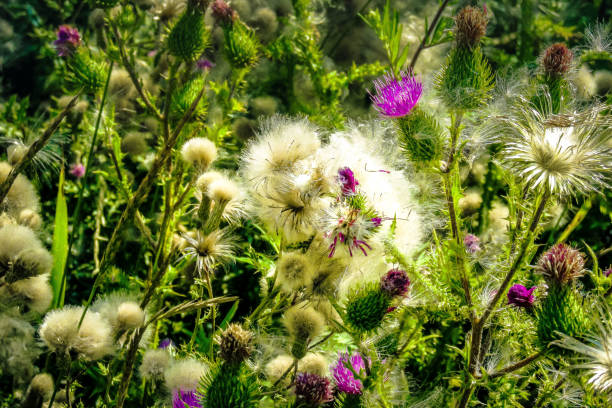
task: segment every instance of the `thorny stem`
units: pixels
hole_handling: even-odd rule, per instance
[[[490,377],[492,378],[496,378],[517,370],[524,367],[543,356],[545,352],[542,350],[535,353],[524,359],[510,365],[491,374]]]
[[[13,167],[4,181],[0,186],[0,205],[4,201],[8,193],[17,177],[25,168],[39,151],[44,147],[55,132],[67,114],[75,105],[78,99],[82,95],[80,90],[71,100],[68,104],[58,115],[40,137],[32,143],[24,156]]]
[[[97,276],[92,287],[89,297],[85,306],[79,322],[79,328],[94,297],[98,287],[101,283],[108,265],[113,257],[114,249],[119,238],[119,234],[128,220],[132,220],[137,210],[146,198],[157,178],[159,172],[171,155],[172,150],[177,142],[180,133],[187,122],[194,112],[204,93],[205,88],[204,86],[172,133],[168,141],[157,154],[148,172],[143,179],[132,197],[128,202],[120,218],[117,223],[103,254],[100,264],[100,272]],[[150,287],[149,296],[154,288]]]
[[[125,49],[125,45],[117,27],[113,22],[113,19],[109,19],[111,28],[116,39],[122,64],[128,73],[139,95],[147,107],[160,122],[163,119],[161,114],[157,108],[153,104],[147,96],[140,82],[133,66],[130,62]]]
[[[498,302],[505,293],[514,276],[521,266],[529,246],[535,238],[535,232],[549,197],[549,192],[545,191],[541,196],[538,204],[534,211],[526,236],[522,241],[520,249],[502,283],[480,318],[476,318],[472,328],[472,337],[468,367],[468,371],[470,375],[475,376],[479,366],[481,357],[480,353],[483,330],[486,322],[491,315]],[[475,384],[473,382],[466,387],[463,396],[458,407],[466,407],[469,400]]]
[[[436,13],[433,20],[432,20],[427,32],[423,38],[413,57],[409,66],[410,70],[413,70],[416,64],[418,58],[422,50],[426,48],[426,44],[429,38],[432,34],[435,29],[442,14],[444,10],[448,4],[450,0],[443,0],[445,1],[441,4]]]

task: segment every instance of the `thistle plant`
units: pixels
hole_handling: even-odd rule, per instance
[[[15,21],[0,19],[0,39],[16,37],[0,45],[0,63],[10,68],[0,86],[0,144],[6,151],[0,162],[0,364],[0,405],[30,407],[88,406],[200,408],[498,406],[609,406],[612,396],[609,298],[612,291],[608,243],[611,138],[609,89],[603,80],[612,49],[604,25],[587,30],[586,45],[579,45],[583,21],[550,5],[523,4],[519,21],[498,2],[457,7],[448,0],[417,6],[400,2],[356,2],[159,0],[67,2],[50,1],[24,9],[12,0],[5,8]],[[37,53],[30,86],[15,76],[3,49]],[[8,96],[12,81],[19,81],[19,96]],[[24,38],[20,24],[33,24]]]

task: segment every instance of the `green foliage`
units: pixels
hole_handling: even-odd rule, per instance
[[[215,367],[201,379],[200,386],[200,394],[204,396],[203,403],[203,407],[208,408],[252,408],[256,407],[257,400],[257,384],[253,375],[242,365],[237,367],[235,366],[221,364]]]
[[[224,34],[225,42],[224,46],[225,54],[232,67],[236,69],[242,69],[247,68],[255,64],[259,57],[259,51],[260,45],[253,31],[239,21],[237,21],[229,27],[224,28]]]
[[[68,76],[67,80],[69,85],[75,90],[82,90],[89,94],[95,94],[101,90],[105,83],[107,72],[105,65],[87,51],[81,49],[71,57],[67,64],[68,72]]]
[[[64,303],[65,281],[65,273],[66,261],[68,254],[68,211],[66,201],[63,190],[64,188],[64,173],[62,169],[60,177],[56,202],[56,207],[54,225],[52,250],[51,251],[53,258],[53,268],[51,272],[50,280],[53,291],[53,298],[51,303],[53,307],[62,307]]]
[[[206,84],[203,78],[197,78],[190,81],[185,84],[173,94],[171,103],[172,103],[171,113],[174,120],[179,120],[185,116],[200,93]],[[201,97],[193,113],[192,117],[202,122],[205,118],[208,103],[205,97]]]

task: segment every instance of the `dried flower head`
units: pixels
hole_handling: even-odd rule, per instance
[[[220,357],[226,362],[232,364],[238,364],[249,358],[253,350],[253,333],[243,328],[238,324],[232,323],[218,336],[219,350]]]
[[[311,306],[306,306],[302,304],[298,304],[289,309],[285,314],[283,318],[283,323],[290,335],[292,344],[291,353],[295,358],[300,359],[306,355],[308,345],[311,340],[319,335],[323,329],[325,322],[324,317]]]
[[[47,373],[41,373],[33,377],[30,383],[30,391],[42,397],[43,400],[47,400],[50,398],[53,391],[54,384],[53,379],[51,375]]]
[[[224,176],[218,178],[210,183],[207,189],[207,194],[209,198],[218,203],[222,203],[226,204],[235,199],[239,194],[239,189],[237,185],[233,181],[226,177],[222,177]]]
[[[519,284],[514,284],[508,291],[507,295],[508,303],[515,306],[524,308],[528,308],[532,307],[535,300],[533,293],[536,288],[535,286],[529,289],[524,286]]]
[[[410,284],[410,280],[405,270],[397,269],[390,269],[386,274],[382,276],[381,281],[381,290],[391,297],[402,296],[406,294],[408,290]]]
[[[402,117],[409,114],[418,102],[423,90],[421,81],[411,73],[400,72],[400,79],[396,79],[392,74],[386,74],[381,78],[374,81],[376,95],[369,95],[376,108],[381,115],[390,118]]]
[[[555,77],[560,77],[567,73],[571,67],[573,58],[573,54],[564,43],[555,43],[546,49],[541,58],[541,64],[542,68],[547,75]]]
[[[117,309],[117,321],[120,325],[122,329],[134,329],[140,327],[144,324],[145,318],[145,313],[139,305],[138,303],[131,301],[127,301],[120,304]]]
[[[78,30],[67,25],[61,25],[57,31],[57,38],[53,43],[57,51],[58,56],[62,57],[71,56],[79,46],[81,42],[81,38]]]
[[[299,360],[298,365],[298,370],[301,372],[313,373],[323,377],[327,374],[329,365],[326,359],[323,355],[316,353],[308,352],[303,358]]]
[[[209,166],[217,157],[217,149],[214,143],[208,139],[199,137],[188,140],[182,147],[181,152],[184,161],[195,167],[197,170],[202,171],[206,170]]]
[[[297,374],[295,381],[295,393],[299,402],[304,403],[308,406],[317,407],[333,400],[332,389],[330,381],[326,378],[313,373],[301,372]]]
[[[39,330],[40,337],[51,350],[60,354],[69,354],[74,353],[85,360],[98,360],[109,354],[112,350],[112,330],[110,325],[99,313],[91,312],[86,313],[79,329],[78,325],[84,309],[83,307],[67,306],[61,309],[57,309],[47,313]]]
[[[216,266],[227,264],[233,259],[234,251],[234,244],[226,229],[220,229],[207,234],[203,234],[198,231],[194,238],[188,235],[184,235],[184,239],[188,242],[188,246],[184,251],[184,257],[191,257],[196,259],[196,268],[199,274],[205,271],[211,273]]]
[[[455,18],[455,34],[458,45],[473,47],[478,44],[483,36],[485,35],[488,22],[488,13],[486,7],[482,9],[476,7],[468,6],[459,11],[459,12]]]
[[[18,219],[21,212],[25,209],[29,209],[37,213],[38,213],[40,205],[38,196],[36,190],[31,182],[26,177],[21,174],[19,174],[13,183],[6,197],[0,205],[0,212],[5,212],[14,219]],[[6,162],[0,162],[0,183],[5,181],[12,169],[12,167]]]
[[[570,283],[584,274],[584,268],[585,260],[583,254],[579,251],[563,243],[559,243],[550,248],[549,250],[542,254],[538,261],[536,268],[536,272],[543,275],[547,282],[560,285],[565,285]]]
[[[607,159],[612,153],[612,149],[608,143],[612,134],[612,126],[609,118],[601,115],[604,108],[596,105],[583,111],[568,115],[553,115],[549,96],[542,99],[548,100],[544,114],[526,99],[520,98],[511,115],[505,116],[492,128],[494,140],[501,143],[502,147],[500,154],[503,160],[526,184],[535,189],[540,188],[547,190],[552,194],[569,195],[573,193],[583,193],[592,192],[608,185],[608,180],[612,172],[612,163]]]
[[[361,381],[354,376],[353,372],[359,375],[365,375],[365,362],[361,355],[357,353],[352,355],[341,353],[336,364],[332,369],[332,375],[335,381],[337,389],[342,392],[349,394],[358,395],[362,394],[363,390],[363,385]]]
[[[275,382],[279,380],[284,373],[294,364],[294,359],[292,356],[285,354],[278,356],[271,360],[267,363],[264,369],[265,374],[269,381]],[[285,376],[285,383],[288,383],[288,378]]]
[[[0,229],[0,276],[3,276],[5,281],[10,283],[36,276],[49,273],[52,267],[52,258],[49,252],[44,248],[34,232],[28,227],[17,225],[6,225]]]
[[[19,280],[7,286],[7,292],[17,303],[25,305],[30,310],[41,314],[48,310],[51,305],[53,293],[49,280],[49,274],[44,274],[28,278]],[[0,296],[5,296],[1,288],[0,290]]]

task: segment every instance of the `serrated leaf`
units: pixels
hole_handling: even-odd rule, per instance
[[[65,286],[64,279],[65,269],[68,252],[68,214],[66,200],[63,192],[64,182],[64,169],[62,168],[59,181],[55,215],[52,249],[53,263],[50,280],[53,291],[53,296],[52,307],[62,307],[64,303]]]

